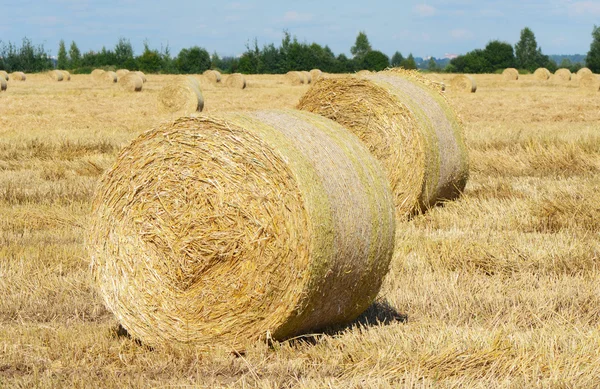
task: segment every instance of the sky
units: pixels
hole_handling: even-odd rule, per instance
[[[244,52],[246,45],[257,40],[259,47],[271,43],[279,46],[285,30],[302,42],[328,45],[336,55],[342,53],[348,55],[358,33],[364,30],[373,48],[390,55],[399,50],[405,57],[411,52],[414,56],[443,58],[446,54],[463,54],[474,49],[483,48],[491,40],[501,40],[514,45],[519,39],[521,29],[529,26],[544,54],[586,54],[589,50],[594,23],[600,24],[600,1],[554,0],[451,1],[447,0],[415,1],[381,0],[360,1],[307,0],[288,2],[271,0],[257,1],[217,1],[100,0],[1,0],[2,16],[0,20],[0,41],[20,44],[24,36],[37,45],[42,44],[51,55],[56,55],[61,38],[69,45],[74,40],[81,52],[113,48],[121,37],[130,40],[136,54],[141,54],[146,41],[153,50],[168,46],[174,56],[182,49],[197,45],[222,56],[237,56]]]

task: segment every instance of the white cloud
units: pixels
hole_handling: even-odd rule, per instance
[[[284,14],[283,20],[287,22],[304,22],[309,21],[313,19],[313,15],[311,14],[299,13],[296,11],[289,11]]]
[[[436,13],[436,9],[433,7],[429,5],[425,4],[418,4],[413,7],[413,11],[417,14],[424,17],[432,16]]]
[[[450,33],[451,37],[457,40],[463,40],[468,39],[472,37],[472,33],[468,30],[458,28],[460,29],[454,29],[450,31]]]
[[[595,1],[581,1],[579,2],[575,2],[569,5],[569,13],[573,15],[587,15],[600,16],[600,3]]]

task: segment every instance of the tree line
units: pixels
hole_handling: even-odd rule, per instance
[[[29,39],[24,38],[20,47],[10,42],[0,44],[0,69],[8,71],[39,72],[55,68],[66,69],[74,73],[89,73],[96,68],[113,69],[124,68],[151,73],[178,74],[197,74],[209,69],[217,69],[224,73],[284,74],[292,70],[309,70],[317,68],[330,73],[348,73],[363,70],[379,71],[389,67],[403,67],[407,69],[416,69],[417,65],[411,52],[406,58],[397,50],[390,59],[385,53],[373,49],[365,33],[361,31],[350,49],[351,58],[343,54],[335,55],[329,47],[313,43],[300,42],[288,32],[284,31],[282,40],[278,46],[272,43],[259,47],[257,41],[247,44],[245,52],[240,57],[221,57],[215,52],[211,55],[204,48],[197,46],[182,49],[173,57],[168,46],[153,50],[146,41],[142,53],[136,56],[129,40],[121,37],[113,48],[81,53],[75,41],[71,42],[68,49],[64,41],[60,40],[56,62],[42,45],[35,46]],[[537,44],[533,31],[526,26],[521,32],[520,39],[514,46],[497,40],[490,41],[484,49],[476,49],[453,59],[446,67],[440,68],[433,57],[425,64],[428,71],[459,73],[495,73],[510,66],[528,72],[532,72],[539,67],[545,67],[554,72],[559,66],[575,71],[585,65],[579,62],[573,63],[565,58],[559,65],[544,54]],[[600,27],[594,26],[592,33],[592,42],[584,64],[596,73],[600,73]]]

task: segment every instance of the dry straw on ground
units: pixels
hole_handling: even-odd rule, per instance
[[[119,78],[124,76],[130,72],[128,69],[118,69],[116,72],[117,77],[119,77]]]
[[[465,74],[461,74],[453,77],[450,81],[450,85],[451,91],[459,92],[464,93],[475,93],[477,89],[477,85],[475,80],[472,76]]]
[[[52,80],[57,81],[63,81],[64,77],[63,73],[59,70],[52,70],[46,73],[48,74],[48,75]]]
[[[596,75],[590,72],[591,73],[585,73],[579,77],[579,87],[582,89],[594,92],[598,92],[600,89],[600,78]]]
[[[25,73],[17,71],[18,72],[15,72],[11,73],[9,78],[12,80],[17,81],[26,81],[26,77]]]
[[[6,91],[7,89],[7,80],[2,77],[0,77],[0,91]]]
[[[2,78],[6,80],[6,82],[9,78],[9,76],[7,72],[3,70],[0,70],[0,78]]]
[[[311,79],[313,83],[317,81],[322,75],[322,71],[318,69],[314,69],[310,70]]]
[[[306,71],[301,71],[302,74],[304,78],[305,84],[311,84],[312,82],[312,77],[310,72]]]
[[[177,115],[188,115],[192,113],[202,111],[204,106],[204,101],[198,80],[191,76],[179,78],[161,89],[158,95],[158,108],[163,112],[168,112]]]
[[[133,72],[131,72],[123,76],[118,79],[118,84],[122,90],[127,91],[134,92],[138,92],[142,91],[143,85],[143,81],[141,77],[137,74]]]
[[[438,86],[421,76],[418,72],[395,69],[359,77],[349,76],[332,79],[322,79],[313,85],[300,101],[298,108],[319,114],[337,121],[358,136],[385,168],[394,194],[397,217],[402,218],[429,207],[440,201],[456,198],[464,188],[468,177],[468,157],[463,138],[463,129],[454,112],[445,99]]]
[[[92,272],[104,302],[131,335],[152,346],[180,343],[192,344],[200,350],[224,345],[233,350],[243,350],[250,342],[270,337],[279,340],[352,321],[372,303],[388,270],[394,243],[394,214],[392,198],[385,176],[378,163],[358,139],[333,121],[305,112],[289,110],[223,114],[219,117],[205,116],[183,118],[143,134],[122,151],[115,164],[102,178],[95,196],[88,242],[92,260]]]
[[[511,81],[518,80],[519,78],[519,73],[517,69],[513,68],[506,68],[502,73],[503,79],[507,81]]]
[[[246,80],[243,74],[239,73],[234,73],[226,77],[225,86],[232,88],[242,89],[246,88],[247,84],[246,85]]]
[[[143,72],[139,71],[135,71],[134,73],[136,74],[142,79],[143,83],[146,83],[147,81],[146,75]]]
[[[571,74],[570,70],[565,68],[562,68],[555,71],[554,76],[554,80],[562,82],[566,82],[571,80]]]
[[[222,78],[222,77],[221,73],[215,70],[209,70],[211,69],[204,71],[203,75],[206,79],[213,83],[217,83],[221,82]]]
[[[118,77],[116,73],[116,72],[111,71],[107,71],[103,73],[102,77],[103,81],[107,81],[110,83],[115,83],[118,81]]]
[[[539,80],[544,81],[548,80],[550,78],[551,74],[549,70],[545,68],[539,68],[535,70],[534,74],[533,74],[535,79]]]
[[[288,84],[296,86],[301,85],[305,84],[303,75],[300,72],[296,71],[288,71],[290,72],[286,73],[285,78]]]
[[[69,72],[65,70],[60,70],[60,71],[63,75],[63,81],[69,81],[71,80],[71,76],[70,72]]]

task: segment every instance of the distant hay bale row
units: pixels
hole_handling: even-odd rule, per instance
[[[170,84],[161,89],[158,95],[158,106],[160,111],[170,113],[177,115],[188,115],[197,112],[202,112],[204,105],[204,101],[198,80],[191,76],[181,77]]]
[[[210,69],[203,72],[203,76],[208,80],[213,83],[220,83],[222,78],[222,77],[221,73],[215,70],[210,70]]]
[[[502,73],[503,79],[507,81],[511,81],[518,80],[519,78],[519,73],[517,69],[513,68],[506,68]]]
[[[0,70],[0,78],[2,78],[6,81],[8,81],[9,77],[8,73],[6,71],[2,70]]]
[[[476,80],[471,76],[466,74],[462,74],[454,77],[450,80],[450,86],[452,91],[467,93],[475,93],[477,89]]]
[[[134,72],[130,72],[118,78],[118,85],[125,91],[138,92],[142,91],[143,84],[143,80],[139,75]]]
[[[12,80],[17,81],[26,81],[26,77],[25,73],[17,71],[18,72],[15,72],[11,73],[9,78]]]
[[[119,69],[115,72],[118,78],[119,78],[124,76],[130,72],[128,69]]]
[[[551,74],[549,70],[545,68],[540,68],[536,69],[533,75],[536,80],[546,81],[547,80],[550,78]]]
[[[306,71],[289,71],[285,76],[287,83],[293,85],[306,85],[312,83],[312,77],[310,72]],[[320,73],[319,76],[320,78]]]
[[[239,73],[233,73],[226,78],[225,85],[226,86],[231,88],[242,89],[246,88],[247,85],[246,82],[244,75]]]
[[[331,120],[305,112],[285,110],[281,111],[262,111],[182,118],[141,135],[122,151],[113,166],[102,176],[93,200],[88,243],[93,277],[104,303],[128,332],[143,343],[154,347],[178,343],[191,344],[201,350],[221,346],[240,352],[251,341],[273,339],[280,340],[350,322],[363,312],[374,300],[388,271],[394,244],[394,211],[390,189],[380,165],[356,137]]]
[[[588,73],[586,72],[579,77],[579,87],[582,89],[594,92],[598,92],[600,89],[600,78],[596,75],[590,72]]]
[[[566,82],[571,80],[571,74],[570,70],[565,68],[562,68],[557,70],[554,74],[555,78],[557,81]]]
[[[385,168],[393,192],[397,217],[404,219],[414,213],[428,208],[440,202],[457,198],[465,187],[468,177],[468,158],[462,127],[454,112],[445,99],[439,87],[415,71],[394,69],[386,71],[367,74],[361,77],[356,75],[330,79],[323,79],[313,85],[301,99],[297,108],[318,114],[336,121],[359,137]]]
[[[0,91],[6,91],[7,89],[7,80],[5,78],[1,77],[0,78]]]

